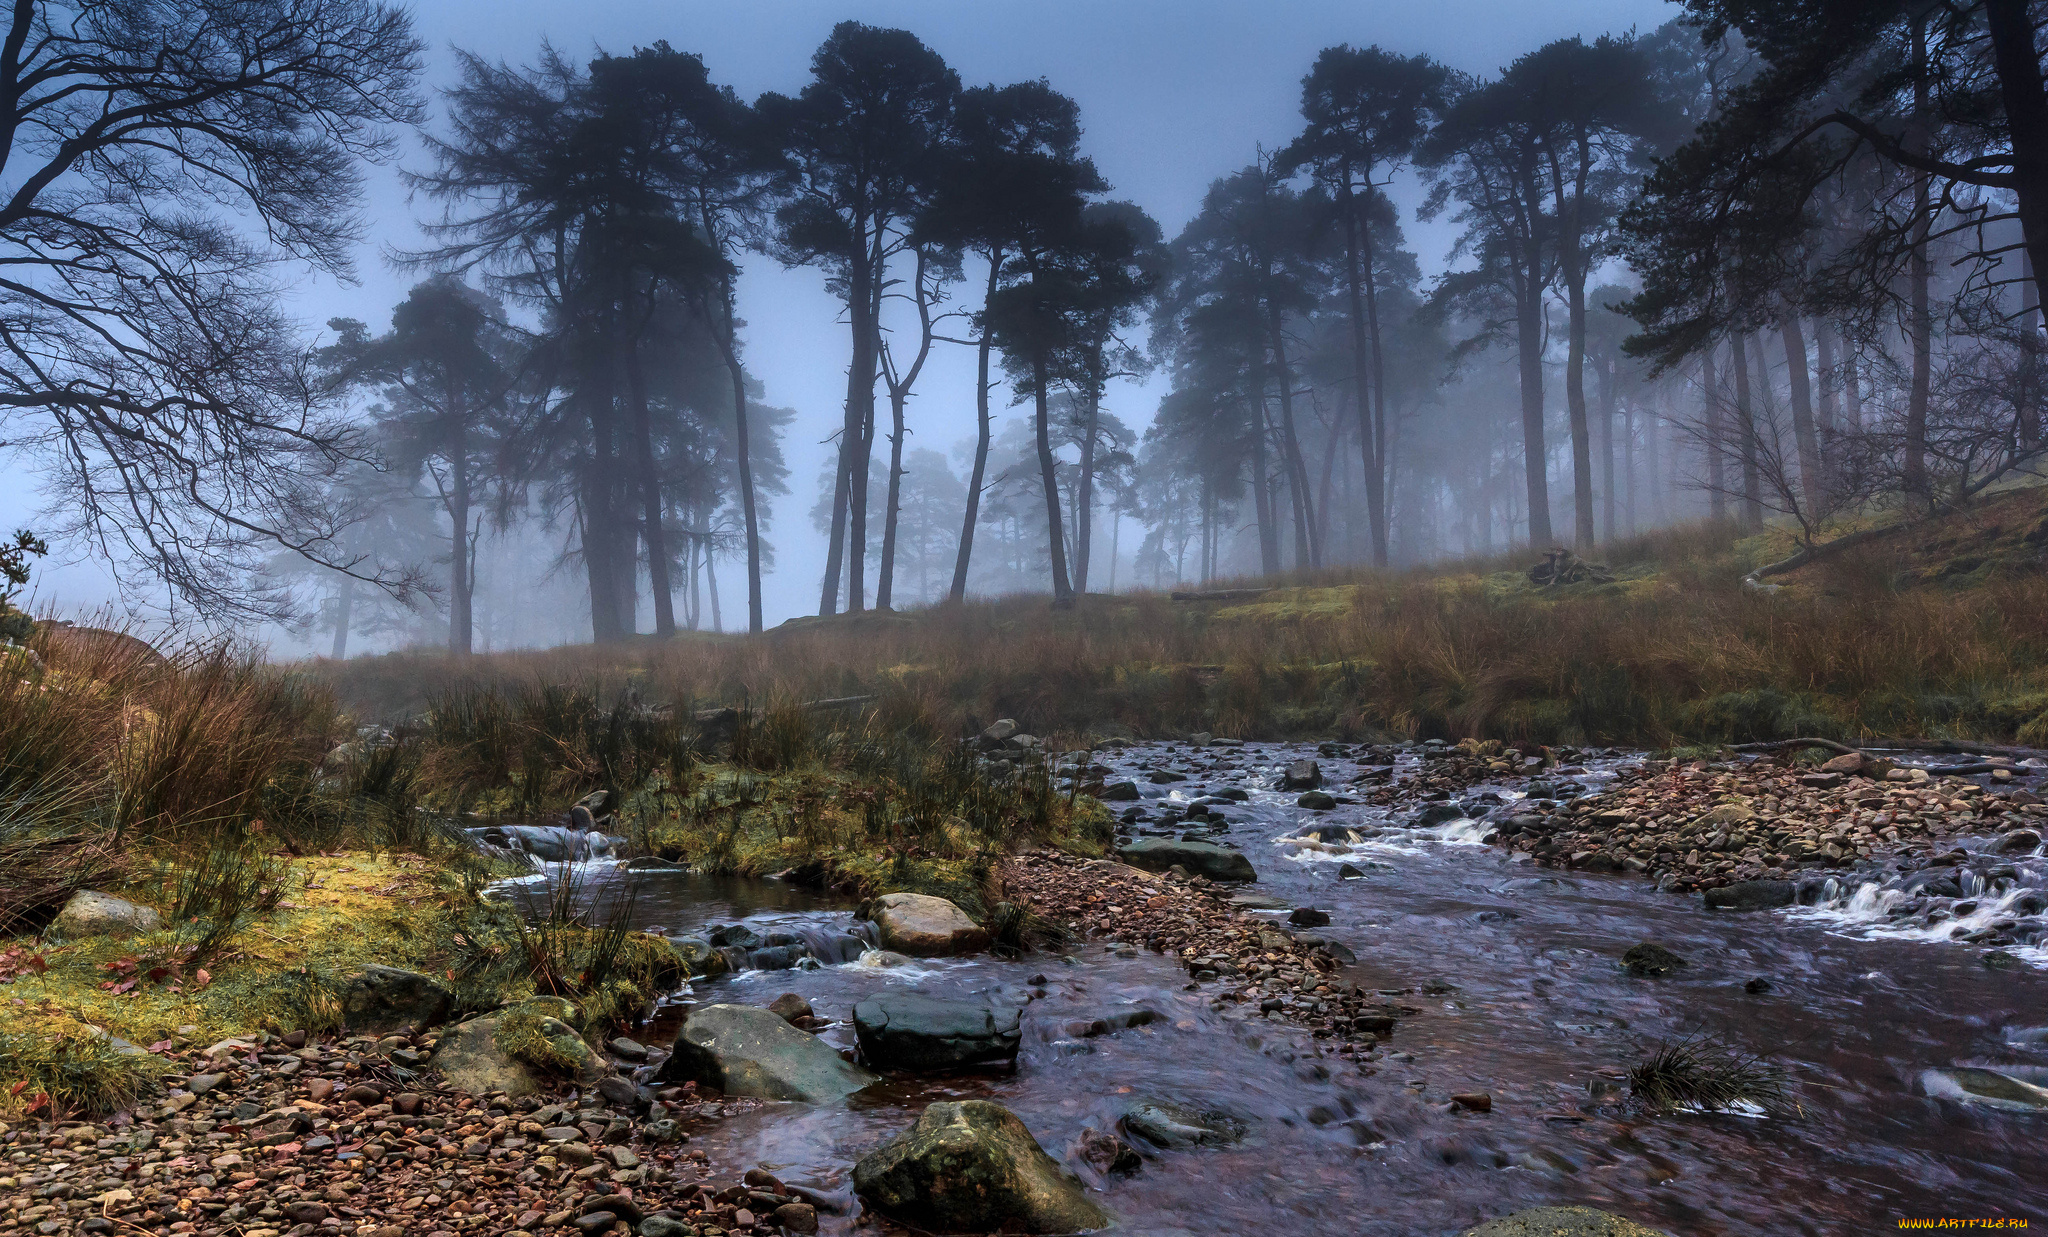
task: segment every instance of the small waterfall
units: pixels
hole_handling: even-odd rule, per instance
[[[761,935],[740,924],[710,928],[705,938],[733,972],[808,969],[852,963],[874,947],[872,926],[864,923],[855,925],[851,931],[801,926],[792,931],[779,931]]]

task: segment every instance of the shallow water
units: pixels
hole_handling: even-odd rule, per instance
[[[1023,1000],[1040,974],[1045,995],[1026,1006],[1024,1044],[1014,1076],[886,1083],[842,1110],[778,1104],[712,1124],[694,1136],[718,1165],[765,1165],[788,1180],[846,1196],[851,1163],[937,1099],[984,1095],[1011,1106],[1057,1159],[1086,1127],[1108,1128],[1136,1096],[1228,1110],[1252,1126],[1242,1146],[1155,1154],[1135,1177],[1110,1181],[1100,1197],[1125,1233],[1446,1234],[1522,1207],[1557,1201],[1603,1206],[1682,1235],[1895,1232],[1901,1217],[2016,1216],[2048,1221],[2048,1118],[1928,1095],[1927,1069],[1972,1064],[2048,1066],[2048,1038],[2020,1032],[2048,1025],[2048,972],[1986,969],[1976,949],[1874,922],[1848,889],[1837,907],[1715,915],[1640,878],[1552,872],[1482,844],[1469,821],[1391,833],[1329,853],[1288,842],[1304,823],[1385,825],[1386,811],[1357,804],[1312,814],[1272,789],[1280,767],[1315,750],[1260,744],[1233,751],[1137,748],[1105,760],[1123,774],[1153,765],[1188,769],[1191,781],[1143,790],[1184,800],[1232,784],[1250,792],[1222,836],[1258,866],[1258,891],[1331,913],[1318,934],[1347,945],[1360,959],[1339,974],[1422,1011],[1399,1025],[1375,1074],[1321,1055],[1308,1033],[1234,1008],[1210,1009],[1215,983],[1192,990],[1178,966],[1147,951],[1126,959],[1097,942],[1076,946],[1072,963],[1051,955],[876,967],[873,962],[740,974],[698,985],[686,1000],[762,1003],[787,990],[805,995],[820,1016],[848,1020],[855,1000],[886,985]],[[1651,1046],[1706,1032],[1788,1068],[1800,1110],[1783,1116],[1648,1116],[1590,1100],[1589,1085],[1614,1085]],[[738,920],[760,933],[838,935],[851,924],[845,907],[773,882],[723,885],[675,873],[638,873],[636,919],[678,933]],[[1154,1024],[1080,1042],[1063,1038],[1063,1023],[1134,1003],[1165,1015]],[[1658,941],[1690,962],[1663,979],[1630,978],[1616,959],[1643,940]],[[1490,1091],[1490,1115],[1447,1112],[1449,1094]],[[1355,765],[1323,757],[1325,779],[1338,794]],[[1364,879],[1338,880],[1344,861],[1367,870]],[[848,1218],[825,1216],[827,1232],[850,1230]],[[825,1036],[849,1046],[850,1025]]]

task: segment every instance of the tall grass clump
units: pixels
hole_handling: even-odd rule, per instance
[[[1756,1109],[1778,1113],[1796,1107],[1791,1098],[1789,1077],[1781,1068],[1759,1055],[1743,1052],[1705,1035],[1696,1035],[1674,1042],[1660,1044],[1630,1071],[1627,1082],[1632,1103],[1646,1110],[1656,1112],[1688,1111],[1710,1113]]]

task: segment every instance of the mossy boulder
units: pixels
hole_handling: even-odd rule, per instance
[[[378,1033],[395,1031],[406,1026],[420,1031],[446,1020],[453,1003],[453,993],[429,976],[400,968],[369,964],[347,981],[342,1000],[345,1024],[353,1031]]]
[[[438,1041],[430,1061],[451,1088],[476,1096],[500,1090],[514,1097],[541,1092],[547,1076],[569,1077],[587,1086],[604,1077],[608,1070],[594,1050],[557,1014],[573,1015],[573,1008],[562,998],[536,998],[451,1027]]]
[[[1667,1233],[1594,1208],[1582,1206],[1537,1207],[1484,1223],[1464,1231],[1459,1237],[1670,1237]]]
[[[831,1047],[765,1008],[715,1003],[692,1010],[656,1080],[663,1082],[692,1082],[716,1088],[728,1095],[824,1104],[837,1102],[878,1080],[875,1075],[841,1058]]]
[[[486,1015],[457,1024],[442,1035],[429,1061],[440,1073],[446,1086],[475,1097],[499,1090],[514,1098],[541,1093],[543,1075],[506,1051],[497,1041],[503,1015]]]
[[[71,895],[53,925],[53,934],[65,939],[78,939],[86,937],[132,935],[156,930],[161,925],[161,914],[154,909],[98,891],[80,890]]]
[[[881,1213],[912,1227],[940,1233],[979,1232],[1069,1233],[1106,1227],[1110,1219],[1037,1143],[1020,1119],[1003,1106],[989,1101],[972,1100],[929,1104],[910,1129],[858,1161],[854,1171],[855,1190]]]

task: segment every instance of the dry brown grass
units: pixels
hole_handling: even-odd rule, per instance
[[[1278,590],[1247,604],[1177,603],[1153,594],[1088,597],[1072,612],[1053,612],[1043,598],[1020,597],[912,612],[800,621],[756,637],[700,635],[612,647],[579,646],[453,661],[437,653],[411,652],[310,667],[354,711],[385,718],[417,714],[433,697],[467,685],[516,690],[540,683],[582,683],[602,697],[627,690],[686,707],[879,693],[889,713],[953,734],[1008,716],[1039,735],[1170,735],[1205,730],[1248,737],[1400,735],[1653,743],[1787,737],[1792,733],[2007,738],[2048,716],[2048,584],[2036,573],[2005,573],[1962,590],[1907,587],[1867,556],[1808,571],[1782,592],[1745,589],[1742,573],[1781,552],[1771,535],[1739,543],[1726,527],[1696,526],[1647,536],[1611,549],[1619,583],[1536,592],[1508,560],[1386,575],[1352,572],[1278,581]]]

